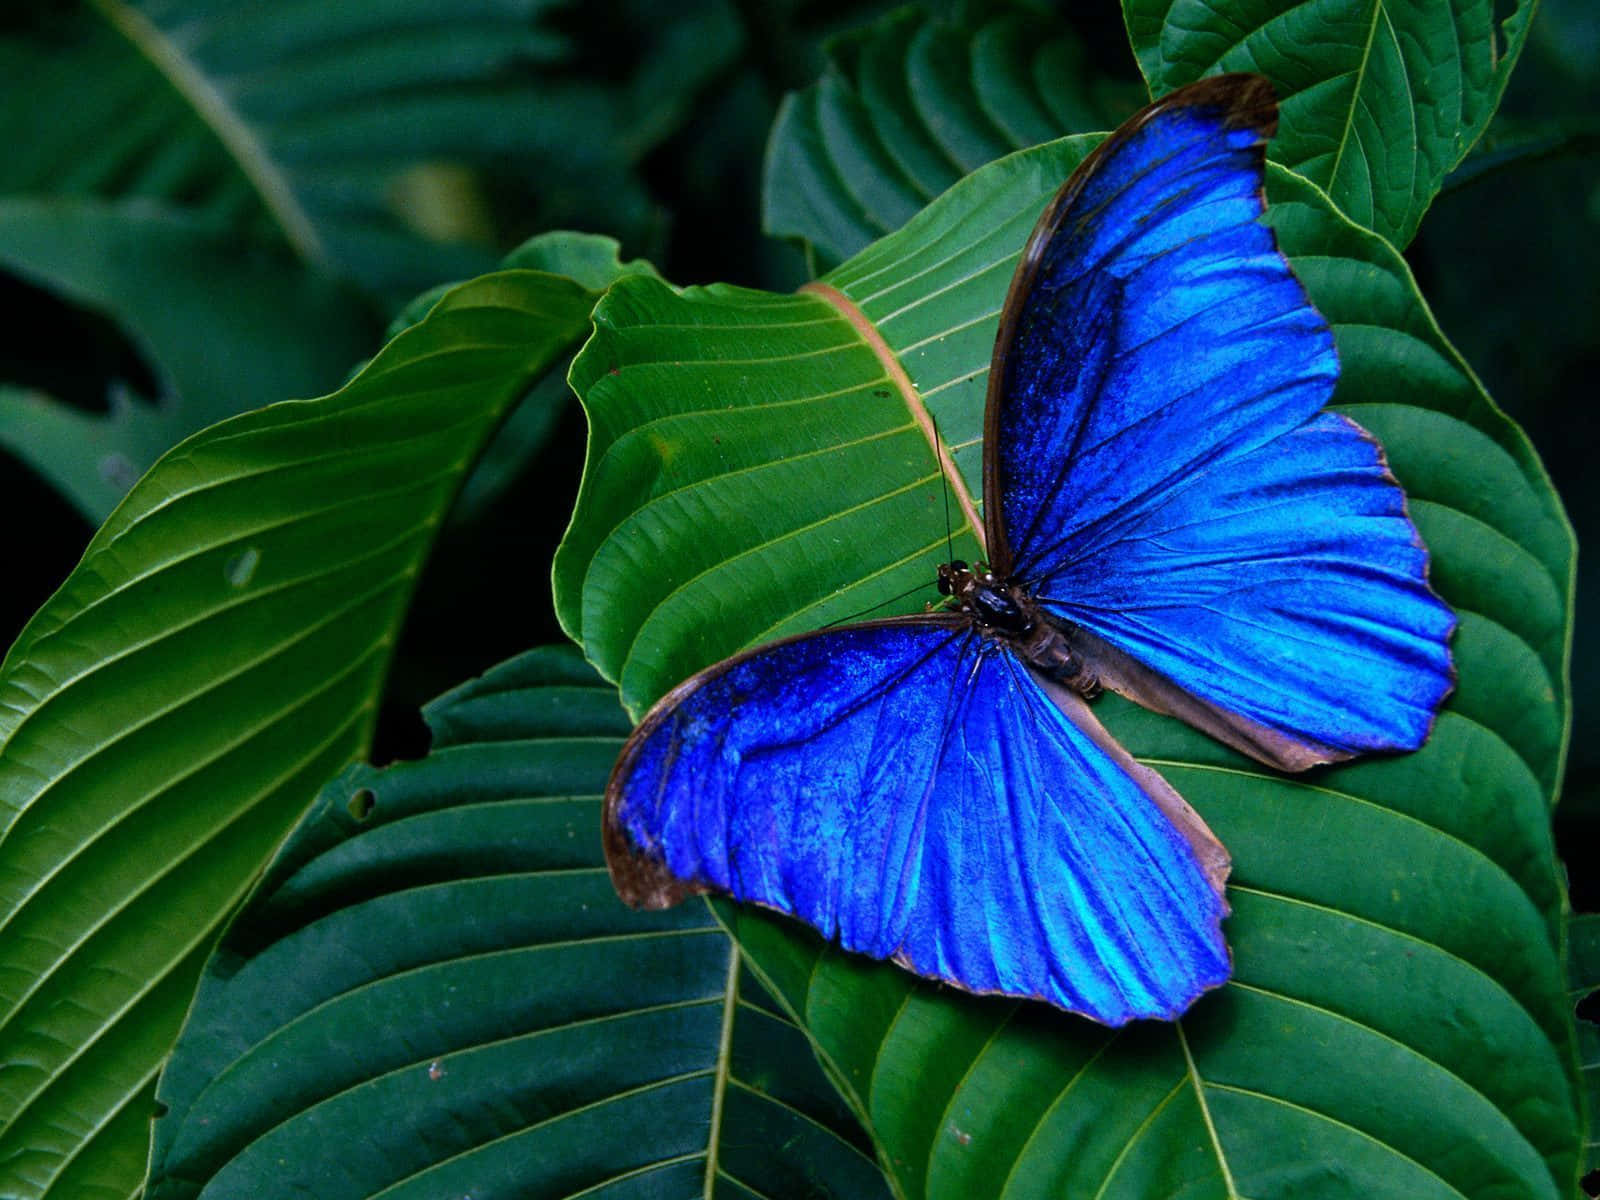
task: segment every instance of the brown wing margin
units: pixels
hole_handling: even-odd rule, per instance
[[[696,673],[676,686],[653,705],[627,739],[608,780],[603,804],[602,840],[609,873],[618,896],[632,908],[653,909],[672,907],[689,897],[715,890],[701,882],[681,879],[671,873],[663,860],[636,847],[616,819],[625,781],[643,744],[688,696],[713,679],[750,658],[780,646],[829,634],[833,628],[788,636],[741,652]],[[851,630],[912,625],[945,629],[955,632],[972,627],[971,617],[956,613],[933,612],[849,624]]]
[[[1354,757],[1356,751],[1340,749],[1305,738],[1293,738],[1190,694],[1166,677],[1080,626],[1064,636],[1101,685],[1152,711],[1175,717],[1261,763],[1290,773]]]
[[[1170,823],[1189,843],[1207,879],[1226,907],[1225,884],[1231,870],[1231,856],[1201,817],[1157,771],[1138,762],[1113,736],[1097,718],[1087,702],[1078,693],[1033,670],[1032,677],[1059,710],[1114,763],[1133,780]]]
[[[985,535],[989,566],[1002,578],[1010,576],[1012,558],[1003,521],[997,447],[1000,402],[1007,356],[1014,341],[1020,310],[1033,285],[1046,246],[1058,230],[1089,179],[1107,157],[1153,119],[1176,108],[1208,109],[1219,114],[1225,129],[1255,129],[1262,144],[1256,147],[1264,162],[1264,143],[1276,133],[1278,114],[1276,94],[1271,84],[1260,75],[1236,73],[1210,77],[1182,87],[1155,101],[1124,122],[1079,164],[1039,219],[1023,251],[1003,305],[989,372],[984,425],[983,491]]]

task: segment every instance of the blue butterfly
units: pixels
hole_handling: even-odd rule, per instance
[[[1221,928],[1229,856],[1200,818],[1157,773],[1135,762],[1093,717],[1085,701],[1103,686],[1183,720],[1268,765],[1293,772],[1365,752],[1419,748],[1454,680],[1448,647],[1455,617],[1427,585],[1427,557],[1377,442],[1347,417],[1324,412],[1339,371],[1332,336],[1261,221],[1264,144],[1276,127],[1276,100],[1264,79],[1217,76],[1173,93],[1132,117],[1083,162],[1042,217],[1024,251],[1003,311],[988,385],[983,489],[988,564],[941,566],[944,610],[826,630],[760,647],[700,672],[665,696],[630,737],[607,787],[604,838],[613,881],[626,902],[657,908],[711,890],[793,914],[846,947],[972,991],[1039,998],[1107,1024],[1175,1016],[1232,970]]]

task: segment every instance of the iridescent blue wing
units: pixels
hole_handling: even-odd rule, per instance
[[[1230,973],[1220,925],[1227,854],[1167,784],[1116,746],[1074,696],[1052,696],[1027,667],[961,619],[932,617],[846,627],[776,643],[710,668],[670,693],[634,732],[607,787],[606,850],[619,895],[634,905],[661,906],[700,891],[718,891],[795,915],[854,950],[970,990],[1040,998],[1112,1025],[1138,1017],[1172,1017]]]
[[[1334,391],[1338,368],[1332,337],[1262,222],[1263,146],[1277,119],[1271,89],[1260,78],[1223,75],[1175,92],[1124,125],[1075,174],[1034,232],[1008,298],[991,373],[985,493],[991,559],[999,573],[1021,580],[1058,616],[1087,630],[1077,641],[1102,681],[1155,708],[1173,712],[1273,765],[1297,769],[1367,750],[1416,748],[1452,682],[1447,643],[1454,618],[1426,585],[1426,557],[1376,445],[1350,423],[1317,416]]]
[[[1448,645],[1454,615],[1426,586],[1426,556],[1376,442],[1349,419],[1329,412],[1257,449],[1208,465],[1173,487],[1161,500],[1070,556],[1044,584],[1040,599],[1050,610],[1100,638],[1073,638],[1100,681],[1159,710],[1170,711],[1272,764],[1293,770],[1374,750],[1414,749],[1421,745],[1452,682]],[[1165,679],[1214,706],[1208,713],[1161,684]]]

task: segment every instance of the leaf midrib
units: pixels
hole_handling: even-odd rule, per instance
[[[706,1169],[703,1193],[705,1200],[713,1200],[719,1168],[719,1155],[724,1104],[730,1073],[731,1047],[739,994],[740,952],[731,939],[727,941],[729,963],[722,1000],[723,1010],[715,1067],[712,1104],[707,1141]]]
[[[1184,1056],[1187,1071],[1215,1156],[1229,1200],[1243,1200],[1236,1186],[1226,1154],[1220,1140],[1204,1091],[1204,1084],[1196,1064],[1181,1019],[1172,1024]]]
[[[299,258],[311,264],[326,265],[328,257],[313,223],[296,196],[283,170],[270,156],[260,138],[196,63],[167,35],[125,0],[89,0],[90,7],[147,59],[185,101],[198,119],[216,136],[246,179]]]

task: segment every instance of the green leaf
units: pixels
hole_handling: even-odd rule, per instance
[[[1562,895],[1548,819],[1565,749],[1573,545],[1560,505],[1526,439],[1494,406],[1432,320],[1397,252],[1341,215],[1314,185],[1274,169],[1270,219],[1290,260],[1334,328],[1343,369],[1336,403],[1382,437],[1431,553],[1434,584],[1459,613],[1458,687],[1424,750],[1286,778],[1245,760],[1181,725],[1106,696],[1097,711],[1123,743],[1170,779],[1232,851],[1234,981],[1178,1023],[1111,1032],[1039,1007],[964,996],[836,951],[774,916],[739,908],[726,917],[761,978],[801,1025],[871,1131],[902,1195],[1570,1196],[1580,1163],[1581,1126],[1576,1041],[1561,959]],[[558,613],[636,714],[684,676],[753,642],[875,609],[922,580],[901,611],[933,598],[933,566],[947,554],[942,477],[957,499],[980,490],[982,402],[999,306],[1035,216],[1093,143],[1076,137],[1011,156],[966,178],[906,225],[794,298],[624,279],[606,298],[571,375],[592,424],[580,503],[555,568]],[[958,470],[944,473],[915,416],[925,406]],[[970,517],[956,534],[956,555],[974,549]]]
[[[578,219],[634,231],[648,224],[652,209],[632,169],[632,157],[647,147],[626,137],[633,111],[611,88],[559,75],[572,50],[551,24],[559,0],[480,0],[454,5],[431,0],[375,0],[357,5],[286,3],[241,6],[220,0],[90,0],[51,16],[40,31],[0,38],[0,72],[12,85],[0,110],[0,128],[13,148],[0,168],[0,191],[154,197],[191,206],[217,227],[268,232],[290,244],[302,260],[354,277],[379,294],[403,299],[443,278],[470,276],[493,266],[484,228],[434,220],[441,192],[449,215],[486,209],[480,196],[463,205],[456,191],[476,198],[471,168],[518,174],[536,207],[518,217],[543,225]]]
[[[699,902],[666,913],[632,914],[614,897],[600,846],[600,793],[628,726],[614,695],[570,649],[534,650],[441,698],[425,711],[436,738],[428,758],[382,770],[357,765],[333,779],[296,828],[212,957],[157,1094],[165,1109],[155,1128],[149,1200],[223,1196],[275,1197],[668,1195],[888,1197],[869,1142],[817,1068],[804,1038],[740,966],[733,945]]]
[[[471,520],[483,513],[521,474],[539,448],[548,440],[572,396],[566,381],[570,355],[553,365],[514,407],[486,445],[451,509],[452,520]],[[501,268],[536,270],[567,277],[597,296],[623,275],[656,275],[654,267],[644,259],[621,261],[619,243],[611,237],[567,231],[552,231],[531,238],[502,259]],[[392,321],[386,335],[389,340],[422,319],[455,284],[442,284],[413,299]]]
[[[0,443],[44,475],[94,524],[101,522],[157,457],[185,436],[226,417],[289,396],[317,395],[338,384],[350,363],[371,347],[372,325],[353,295],[258,239],[212,230],[192,215],[149,202],[110,203],[90,198],[0,198],[0,263],[68,300],[108,315],[133,340],[159,377],[164,392],[152,403],[123,392],[112,394],[109,414],[92,414],[35,392],[0,392]]]
[[[1569,985],[1572,1002],[1576,1005],[1600,990],[1600,913],[1569,913],[1567,917],[1567,946]],[[1583,1089],[1588,1120],[1584,1164],[1584,1171],[1600,1170],[1600,1130],[1597,1126],[1597,1116],[1600,1112],[1600,1024],[1580,1018],[1577,1030]]]
[[[828,66],[817,84],[785,98],[769,141],[763,181],[763,227],[768,233],[805,242],[823,266],[831,267],[897,227],[968,172],[1004,154],[1067,134],[1106,129],[1133,111],[1142,96],[1115,96],[1087,63],[1081,44],[1062,20],[1017,3],[996,3],[954,22],[911,7],[827,43]]]
[[[1394,0],[1314,0],[1290,5],[1263,3],[1213,7],[1200,0],[1122,0],[1129,35],[1152,94],[1158,96],[1208,74],[1227,71],[1257,71],[1273,81],[1280,97],[1280,126],[1268,155],[1321,186],[1347,215],[1402,248],[1409,242],[1447,174],[1463,159],[1489,123],[1525,43],[1536,0],[1517,0],[1501,21],[1489,0],[1444,0],[1420,4]]]
[[[11,1065],[0,1079],[0,1194],[21,1197],[126,1196],[142,1174],[152,1087],[220,923],[325,778],[367,746],[385,669],[418,572],[449,503],[474,456],[507,408],[586,328],[594,296],[566,278],[511,270],[456,288],[334,396],[270,406],[211,427],[174,448],[143,478],[92,540],[81,564],[27,626],[0,669],[0,1060]]]

